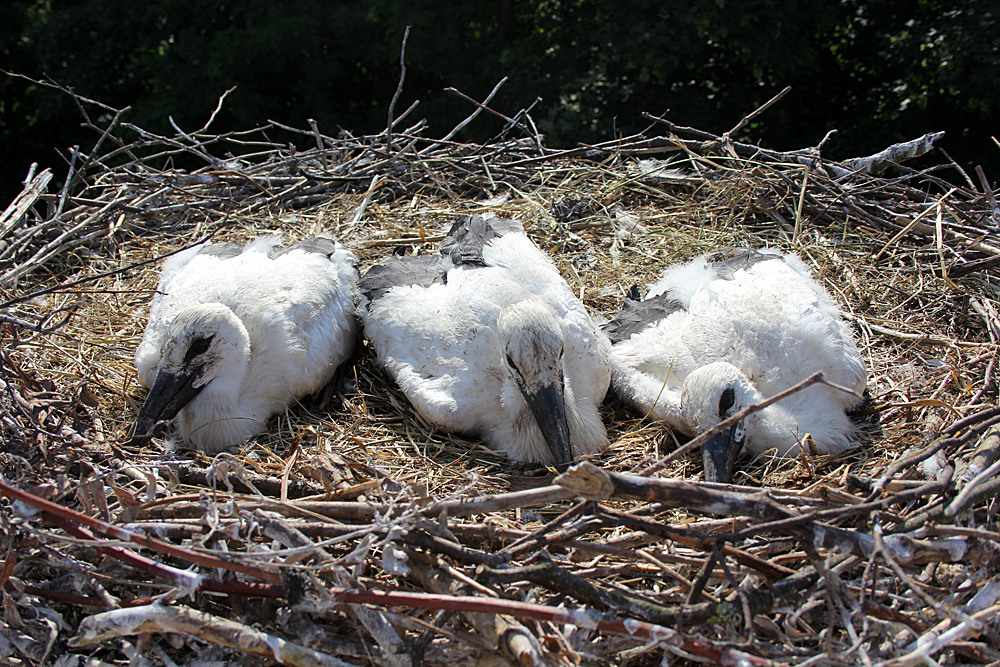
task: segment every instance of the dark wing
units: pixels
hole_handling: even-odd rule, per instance
[[[330,257],[337,251],[337,244],[335,240],[326,236],[319,236],[304,240],[290,247],[276,246],[267,254],[270,259],[274,259],[293,250],[298,249],[311,253],[321,254]]]
[[[475,216],[464,216],[454,223],[441,243],[440,252],[444,257],[449,257],[455,265],[468,264],[483,265],[483,247],[494,239],[509,233],[524,233],[523,226],[519,221],[491,216],[473,215]]]
[[[632,335],[638,333],[675,312],[684,309],[680,301],[672,298],[667,293],[658,295],[642,301],[626,298],[621,311],[611,320],[601,327],[613,344],[629,339]],[[630,295],[635,295],[634,291],[630,289]]]
[[[242,245],[230,242],[219,242],[217,243],[209,243],[202,247],[198,252],[199,255],[204,255],[217,257],[220,259],[228,259],[240,255],[244,249]]]
[[[359,289],[368,300],[369,304],[380,298],[392,288],[398,286],[415,285],[426,287],[436,283],[446,283],[446,273],[450,263],[440,255],[400,256],[394,255],[369,269],[359,281]]]
[[[709,264],[714,270],[719,279],[732,280],[737,271],[748,269],[761,262],[773,260],[782,260],[781,254],[767,253],[745,248],[721,248],[709,254],[707,258]]]

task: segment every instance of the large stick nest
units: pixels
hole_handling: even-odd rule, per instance
[[[300,151],[268,140],[275,128],[216,137],[206,130],[164,138],[120,123],[121,114],[106,113],[97,148],[69,154],[66,188],[49,194],[50,170],[31,173],[23,195],[0,217],[0,427],[3,486],[0,657],[18,664],[190,663],[195,660],[271,660],[300,665],[534,664],[647,665],[690,660],[733,663],[984,663],[1000,659],[997,507],[997,282],[999,209],[987,184],[976,185],[955,166],[876,177],[879,161],[830,164],[817,149],[777,154],[660,121],[645,134],[569,151],[548,150],[523,113],[486,146],[428,139],[423,124],[364,137],[301,131],[317,148]],[[478,442],[436,431],[418,416],[364,347],[353,369],[353,388],[332,401],[306,400],[273,419],[262,435],[214,459],[158,439],[141,451],[125,445],[142,394],[132,363],[162,256],[204,239],[241,241],[279,231],[291,242],[326,230],[357,251],[363,270],[402,244],[430,253],[456,216],[485,210],[520,219],[594,315],[612,317],[630,285],[651,281],[665,265],[723,245],[771,246],[798,252],[839,301],[854,327],[870,372],[871,422],[861,446],[840,455],[745,459],[733,488],[701,484],[698,452],[669,457],[681,442],[669,429],[608,400],[603,412],[612,444],[608,450],[555,482],[550,471],[509,462]],[[172,165],[193,158],[205,166],[186,170]]]

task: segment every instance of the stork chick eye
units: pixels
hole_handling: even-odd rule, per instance
[[[189,361],[208,350],[212,339],[211,337],[200,337],[193,340],[186,353],[184,358],[185,362]]]
[[[513,372],[513,376],[515,380],[519,385],[523,385],[525,381],[524,377],[519,367],[515,363],[511,355],[507,354],[506,357],[506,362],[509,368]]]
[[[731,409],[735,401],[735,390],[731,387],[727,387],[722,393],[719,404],[719,416],[724,418],[729,410]]]

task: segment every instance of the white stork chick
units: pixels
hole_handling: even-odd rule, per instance
[[[490,215],[462,217],[454,224],[441,244],[440,255],[389,258],[366,273],[359,283],[364,299],[358,310],[379,359],[423,418],[444,430],[477,436],[513,460],[565,465],[576,457],[597,452],[609,443],[598,409],[610,383],[610,343],[593,322],[549,258],[529,240],[519,222]]]
[[[853,446],[856,427],[846,413],[859,403],[866,386],[866,369],[849,328],[832,301],[798,257],[771,250],[725,249],[667,269],[641,302],[636,289],[619,314],[603,327],[613,343],[613,386],[617,394],[643,412],[691,436],[701,433],[741,410],[794,385],[820,370],[829,382],[851,389],[853,394],[817,383],[749,416],[704,445],[706,480],[730,482],[735,459],[744,445],[757,454],[774,448],[783,456],[796,456],[807,433],[818,452],[835,453]]]
[[[322,235],[285,249],[277,237],[262,238],[242,246],[231,243],[211,243],[190,248],[166,260],[144,335],[135,355],[139,381],[150,390],[137,418],[134,440],[147,440],[158,422],[172,419],[186,443],[212,453],[241,443],[262,430],[268,417],[285,409],[294,400],[322,389],[354,351],[358,328],[354,311],[358,276],[354,254],[331,238]]]

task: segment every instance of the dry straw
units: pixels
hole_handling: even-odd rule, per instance
[[[73,655],[115,663],[136,652],[151,663],[191,662],[206,642],[218,660],[237,661],[244,652],[295,665],[358,664],[657,664],[665,654],[707,663],[885,664],[984,663],[1000,659],[996,509],[998,444],[996,403],[998,216],[993,193],[950,166],[875,176],[890,161],[930,148],[933,136],[848,165],[829,162],[815,149],[781,154],[657,119],[646,133],[570,150],[548,150],[525,112],[508,119],[496,141],[481,145],[426,137],[426,124],[402,122],[412,107],[378,136],[333,136],[295,128],[317,147],[300,151],[268,139],[280,126],[215,136],[208,128],[161,137],[122,122],[125,113],[79,100],[102,140],[89,154],[73,149],[64,190],[48,193],[51,170],[29,174],[23,194],[0,217],[0,425],[3,496],[1,656],[42,665]],[[295,405],[239,450],[210,459],[158,440],[142,451],[125,447],[141,394],[132,364],[161,257],[205,239],[241,241],[277,231],[294,241],[326,230],[356,250],[363,269],[401,245],[430,253],[455,216],[487,210],[520,219],[595,315],[612,316],[630,285],[649,282],[665,265],[725,244],[796,249],[845,309],[870,369],[871,424],[862,446],[838,456],[782,460],[762,455],[744,463],[734,488],[699,484],[700,460],[688,454],[658,464],[680,444],[673,433],[609,400],[603,412],[613,445],[567,477],[508,462],[475,441],[436,431],[416,414],[364,349],[344,396]]]

